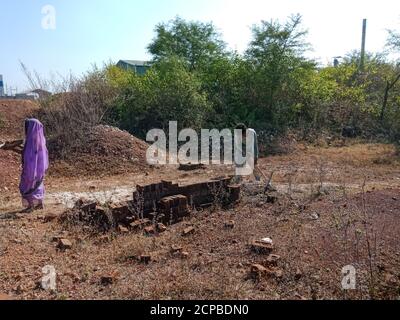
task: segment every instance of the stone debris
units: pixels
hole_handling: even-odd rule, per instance
[[[67,239],[63,238],[58,241],[57,249],[58,248],[63,251],[72,249],[72,245],[73,246],[71,241]]]
[[[251,242],[250,241],[250,246],[253,251],[259,254],[270,254],[274,249],[274,245],[273,243],[269,241],[265,241],[265,239],[263,240],[255,240]]]
[[[222,190],[226,196],[224,201],[224,205],[235,203],[240,200],[241,186],[231,184],[232,177],[227,177],[186,185],[181,185],[166,181],[158,183],[146,185],[137,185],[136,190],[132,194],[132,200],[119,203],[112,203],[101,207],[97,202],[81,198],[75,204],[72,209],[62,215],[61,220],[64,220],[73,222],[78,220],[87,226],[94,227],[104,232],[109,231],[116,226],[121,231],[121,226],[132,230],[143,229],[154,223],[155,231],[159,233],[167,231],[166,226],[172,224],[180,222],[191,213],[192,209],[212,204],[216,200],[212,190]],[[121,232],[126,233],[125,229]],[[153,230],[149,233],[153,234]]]
[[[253,277],[258,279],[266,275],[268,271],[268,269],[263,266],[259,264],[252,264],[251,267],[250,272]]]
[[[260,264],[252,264],[250,270],[250,274],[254,279],[259,280],[264,277],[273,277],[279,280],[283,278],[284,273],[281,269],[273,268],[268,268]]]
[[[281,259],[282,258],[278,255],[272,254],[268,256],[267,260],[266,260],[268,265],[276,267],[278,264],[278,263]]]
[[[195,228],[191,226],[186,228],[185,228],[182,233],[183,236],[187,236],[193,234],[195,232]]]

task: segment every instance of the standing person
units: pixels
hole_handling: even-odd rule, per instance
[[[43,209],[43,201],[45,192],[44,183],[45,175],[49,165],[48,154],[43,126],[39,120],[31,118],[25,120],[25,141],[22,153],[22,170],[21,179],[19,187],[22,198],[23,204],[26,208],[25,212],[31,212],[37,209]]]

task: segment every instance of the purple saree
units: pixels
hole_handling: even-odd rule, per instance
[[[37,205],[41,205],[43,200],[45,191],[44,184],[44,179],[49,163],[45,137],[42,123],[38,120],[34,119],[25,119],[25,131],[26,137],[22,155],[22,165],[23,165],[20,184],[19,188],[20,190],[24,206],[31,207]]]

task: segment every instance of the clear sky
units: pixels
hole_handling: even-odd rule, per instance
[[[26,88],[27,83],[19,65],[20,60],[29,67],[48,77],[51,72],[65,74],[71,71],[75,74],[80,74],[90,68],[92,64],[100,65],[104,62],[125,59],[145,60],[149,58],[146,47],[154,36],[154,26],[160,22],[168,21],[178,15],[185,19],[214,22],[230,47],[241,52],[246,48],[250,38],[250,27],[261,20],[284,19],[290,14],[299,13],[303,15],[305,27],[309,29],[308,40],[315,50],[308,55],[324,63],[330,62],[334,56],[343,55],[347,52],[360,47],[362,18],[368,18],[367,51],[382,51],[387,35],[386,29],[400,29],[400,0],[334,0],[193,0],[44,0],[0,0],[0,74],[3,74],[6,85],[16,87],[21,91]],[[55,29],[43,29],[42,21],[45,16],[41,10],[46,4],[55,8]]]

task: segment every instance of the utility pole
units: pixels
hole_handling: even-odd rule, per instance
[[[363,71],[364,71],[365,62],[366,44],[366,39],[367,23],[367,19],[363,19],[362,37],[361,55],[360,60],[360,70]]]

